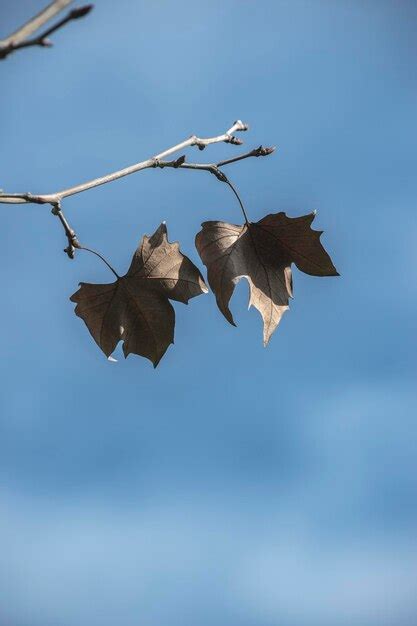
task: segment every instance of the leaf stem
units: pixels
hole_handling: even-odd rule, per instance
[[[190,169],[194,170],[207,171],[213,174],[219,180],[227,184],[232,190],[239,202],[246,224],[249,225],[249,220],[242,201],[236,189],[221,169],[222,166],[228,165],[247,158],[254,157],[267,156],[271,154],[275,151],[275,147],[263,147],[261,144],[259,147],[247,152],[232,158],[215,163],[186,163],[184,154],[177,159],[172,161],[161,161],[158,159],[154,159],[154,167],[164,168],[169,167],[177,169]]]
[[[224,181],[231,189],[235,195],[240,205],[246,224],[249,226],[249,220],[247,214],[240,196],[233,184],[231,183],[229,179],[225,180],[227,181]]]
[[[232,158],[215,163],[187,163],[185,155],[180,156],[178,159],[170,161],[162,161],[158,158],[154,158],[153,167],[165,168],[184,169],[207,171],[211,173],[222,182],[226,182],[227,178],[223,171],[219,168],[251,157],[267,156],[271,154],[275,151],[275,147],[263,147],[262,145],[257,148]]]
[[[116,277],[118,279],[120,279],[120,277],[115,270],[111,265],[101,254],[94,250],[84,246],[78,244],[77,249],[82,250],[89,252],[93,254],[103,261],[106,265]]]

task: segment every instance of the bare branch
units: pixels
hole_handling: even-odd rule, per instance
[[[206,171],[210,172],[219,180],[223,182],[228,182],[227,178],[220,168],[226,165],[230,164],[252,157],[268,156],[275,151],[275,147],[263,147],[262,145],[257,148],[232,158],[215,163],[186,163],[184,155],[173,161],[161,161],[157,159],[154,159],[154,167],[164,168],[187,169]]]
[[[148,159],[104,176],[52,194],[41,194],[37,195],[29,193],[20,193],[14,194],[0,193],[0,203],[14,204],[31,203],[44,204],[48,203],[54,205],[58,204],[65,198],[114,181],[126,176],[145,169],[156,167],[160,161],[174,153],[181,151],[189,147],[196,146],[202,151],[207,145],[223,142],[239,145],[243,142],[234,136],[234,132],[246,131],[249,126],[238,119],[225,133],[211,138],[201,138],[194,135],[180,143]],[[190,169],[208,169],[207,167],[199,168],[188,168]],[[261,156],[256,155],[252,152],[249,156]]]
[[[26,39],[71,3],[74,0],[55,0],[47,6],[34,17],[4,40],[0,40],[0,46],[3,47],[8,45],[11,43],[17,44]]]
[[[68,246],[64,250],[64,251],[70,259],[74,259],[75,249],[79,249],[80,245],[75,232],[71,227],[62,211],[60,203],[53,204],[52,214],[58,217],[63,227],[68,242]]]
[[[167,167],[205,171],[212,173],[218,180],[227,184],[235,195],[241,208],[246,224],[250,225],[247,214],[241,198],[237,190],[225,174],[219,167],[230,164],[248,158],[252,157],[267,156],[271,154],[275,151],[275,147],[263,147],[262,145],[257,148],[236,157],[213,164],[207,164],[185,163],[185,156],[180,157],[174,161],[163,161],[155,160],[154,167],[158,167],[162,168]]]
[[[217,163],[217,167],[221,167],[250,157],[254,157],[267,156],[271,154],[275,151],[276,147],[263,147],[261,144],[259,147],[249,152],[233,158],[226,160],[220,161],[222,162]]]
[[[92,10],[93,5],[89,4],[72,10],[62,19],[39,35],[30,39],[27,38],[31,34],[69,4],[73,0],[58,0],[50,5],[23,27],[10,36],[5,40],[0,41],[0,60],[4,59],[10,54],[16,50],[33,46],[50,47],[54,44],[47,38],[52,34],[70,22],[85,16]]]

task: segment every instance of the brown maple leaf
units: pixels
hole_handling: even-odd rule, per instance
[[[243,277],[248,280],[250,292],[249,308],[252,304],[260,311],[264,324],[264,345],[266,345],[288,307],[288,300],[292,295],[292,285],[291,264],[294,263],[302,271],[308,274],[318,276],[330,276],[338,274],[329,256],[319,241],[322,231],[316,231],[310,228],[316,213],[294,218],[287,217],[285,213],[281,212],[276,214],[270,214],[255,223],[246,223],[242,226],[216,221],[203,222],[201,231],[196,235],[196,246],[200,256],[208,271],[208,281],[215,295],[219,309],[231,324],[235,325],[229,306],[229,302],[237,283]]]
[[[123,340],[123,351],[126,358],[131,352],[146,357],[156,366],[174,339],[175,314],[169,298],[187,304],[189,299],[208,291],[200,272],[192,262],[180,252],[178,243],[170,243],[167,239],[167,230],[165,224],[161,224],[151,237],[143,237],[134,255],[128,272],[111,284],[98,284],[80,283],[80,289],[71,296],[70,300],[76,303],[75,314],[83,319],[95,341],[108,358],[113,352],[119,340]]]

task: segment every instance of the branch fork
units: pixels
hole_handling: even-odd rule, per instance
[[[96,179],[50,194],[14,193],[0,193],[0,203],[14,204],[29,203],[46,204],[44,203],[55,204],[65,198],[114,181],[142,170],[156,167],[155,163],[159,164],[164,162],[163,167],[174,167],[173,162],[177,168],[206,170],[214,173],[220,180],[224,180],[223,176],[219,175],[216,168],[253,156],[265,156],[273,152],[275,148],[266,148],[260,147],[242,155],[214,164],[194,164],[180,163],[180,159],[173,161],[164,161],[165,157],[193,146],[197,146],[200,150],[215,143],[229,143],[239,146],[242,142],[234,136],[234,132],[243,132],[249,129],[248,125],[238,120],[224,133],[215,137],[203,138],[193,135],[180,143],[175,145],[148,159]]]
[[[167,168],[207,171],[212,174],[220,181],[228,184],[238,199],[246,221],[248,222],[246,213],[238,193],[221,168],[232,163],[251,157],[267,156],[273,152],[275,148],[266,148],[262,146],[232,158],[215,163],[187,163],[185,154],[171,161],[163,160],[172,154],[194,146],[201,151],[210,145],[222,142],[234,145],[242,145],[242,140],[236,137],[234,133],[247,131],[250,126],[238,119],[223,134],[207,138],[203,138],[193,135],[180,143],[171,147],[148,159],[96,179],[50,194],[14,193],[8,194],[0,190],[0,203],[9,204],[50,204],[54,215],[58,217],[64,229],[68,244],[64,251],[73,260],[76,249],[86,249],[103,259],[108,266],[110,264],[98,253],[81,246],[75,232],[69,224],[61,208],[62,199],[114,181],[123,177],[148,168]],[[11,53],[19,49],[32,46],[49,47],[53,45],[49,36],[70,22],[86,16],[94,6],[89,4],[73,9],[63,18],[37,36],[32,35],[65,8],[73,0],[53,0],[49,5],[15,32],[5,39],[0,41],[0,60],[5,58]]]
[[[58,217],[63,227],[69,244],[64,251],[73,260],[76,249],[87,249],[80,245],[75,232],[71,227],[62,212],[61,203],[64,198],[77,194],[145,169],[154,168],[162,169],[166,168],[195,170],[206,171],[214,175],[219,181],[228,184],[238,199],[246,221],[247,217],[241,200],[236,190],[221,168],[244,159],[254,157],[267,156],[273,153],[276,148],[260,146],[250,151],[216,163],[188,163],[184,154],[173,160],[163,160],[168,156],[189,147],[196,146],[200,151],[210,145],[223,142],[238,146],[243,143],[240,139],[236,138],[234,133],[248,131],[248,125],[238,119],[225,133],[207,138],[203,138],[193,135],[180,143],[167,149],[153,157],[99,178],[50,194],[33,194],[29,192],[21,193],[0,193],[0,203],[9,204],[50,204],[52,208],[52,213]]]

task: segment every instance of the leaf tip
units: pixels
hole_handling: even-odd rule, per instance
[[[263,336],[263,347],[265,348],[267,347],[272,336],[272,333],[268,333],[267,335],[266,331]]]
[[[168,235],[167,228],[167,223],[164,219],[154,233],[150,236],[149,235],[149,240],[151,241],[157,242],[159,237],[162,235],[163,238],[164,234],[166,236]]]

